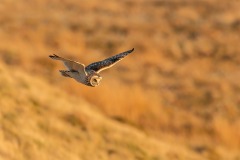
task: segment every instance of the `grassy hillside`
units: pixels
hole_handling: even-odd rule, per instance
[[[239,9],[240,1],[212,0],[149,0],[125,0],[121,1],[113,0],[80,0],[36,0],[32,1],[20,0],[2,0],[0,6],[0,61],[8,67],[18,70],[19,74],[31,77],[36,77],[41,81],[45,81],[48,89],[55,88],[64,93],[64,101],[68,101],[69,97],[80,98],[107,117],[132,126],[143,131],[150,137],[176,144],[189,147],[201,154],[214,153],[216,160],[227,152],[230,157],[237,157],[234,152],[240,150],[240,85],[239,81],[240,75],[240,49],[239,45],[240,39],[240,18]],[[103,80],[100,86],[96,88],[91,88],[80,85],[71,79],[67,79],[59,75],[58,70],[63,68],[62,64],[47,59],[49,54],[56,53],[69,58],[73,58],[87,64],[132,48],[136,48],[134,53],[112,68],[102,73]],[[15,102],[9,99],[8,93],[4,94],[7,98],[0,100],[7,106]],[[26,106],[32,105],[31,99],[26,98]],[[56,99],[47,91],[45,97]],[[34,98],[41,98],[41,95],[35,94]],[[16,79],[12,79],[15,84]]]
[[[62,159],[77,160],[81,159],[88,160],[125,159],[123,158],[132,159],[157,160],[166,159],[175,159],[174,157],[181,159],[199,159],[196,153],[185,147],[176,146],[172,144],[168,144],[149,137],[134,128],[113,121],[105,117],[93,108],[94,107],[81,98],[73,98],[67,95],[57,88],[49,85],[43,79],[36,77],[34,78],[0,64],[0,77],[1,87],[0,91],[1,99],[0,104],[1,108],[0,117],[0,159],[7,160],[24,160],[28,159],[45,160],[58,160]]]

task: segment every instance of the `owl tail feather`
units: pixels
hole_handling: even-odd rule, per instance
[[[71,76],[66,73],[71,71],[59,70],[62,76],[67,77],[73,78]]]

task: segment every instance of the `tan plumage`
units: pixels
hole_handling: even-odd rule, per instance
[[[78,62],[63,58],[55,54],[48,56],[51,58],[55,60],[59,60],[62,61],[68,70],[60,70],[60,72],[63,76],[73,78],[77,81],[83,84],[94,87],[99,85],[102,78],[99,74],[102,71],[106,69],[111,67],[121,60],[126,56],[132,52],[133,52],[134,48],[132,49],[121,53],[101,61],[96,62],[92,63],[86,67],[85,66],[85,65]]]

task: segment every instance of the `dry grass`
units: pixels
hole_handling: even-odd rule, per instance
[[[21,69],[33,76],[39,76],[46,80],[53,85],[59,87],[74,97],[82,97],[102,112],[112,118],[135,126],[143,130],[148,134],[157,138],[184,144],[198,148],[211,148],[212,158],[218,159],[218,145],[229,151],[239,150],[240,146],[239,130],[240,100],[239,69],[240,55],[239,39],[240,28],[239,1],[209,0],[198,1],[182,0],[159,1],[155,0],[148,1],[126,0],[120,2],[107,0],[102,2],[94,0],[87,1],[65,0],[55,0],[50,2],[37,0],[27,3],[22,0],[15,2],[7,0],[3,0],[0,6],[1,16],[0,37],[1,41],[0,48],[0,54],[1,60],[10,66]],[[118,52],[132,48],[136,47],[134,53],[110,70],[102,73],[104,80],[98,88],[89,88],[78,84],[72,80],[60,77],[57,71],[62,65],[48,60],[47,56],[52,53],[58,53],[67,57],[77,59],[85,64],[105,58]]]
[[[0,80],[7,83],[1,87],[0,94],[2,98],[0,102],[1,107],[0,114],[0,158],[6,160],[18,160],[35,159],[39,160],[58,159],[69,159],[73,160],[82,159],[92,160],[96,159],[105,160],[109,159],[118,160],[125,158],[132,159],[144,159],[148,160],[159,159],[175,159],[168,155],[172,154],[182,159],[199,159],[201,157],[185,146],[174,145],[170,143],[162,142],[147,136],[138,130],[123,124],[113,121],[98,113],[93,106],[88,103],[81,98],[72,97],[62,92],[58,88],[49,86],[46,81],[38,77],[33,78],[16,69],[9,74],[10,69],[0,63],[1,76]]]

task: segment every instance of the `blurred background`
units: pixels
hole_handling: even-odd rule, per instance
[[[240,0],[142,0],[50,0],[1,0],[0,5],[0,159],[11,160],[39,159],[43,160],[78,159],[131,159],[142,160],[183,159],[208,159],[217,160],[240,159],[240,61],[240,19]],[[61,63],[50,60],[47,56],[54,53],[87,64],[103,59],[134,47],[135,51],[130,55],[111,69],[102,72],[103,80],[99,87],[93,88],[82,85],[73,80],[62,77],[57,70],[65,69]]]

